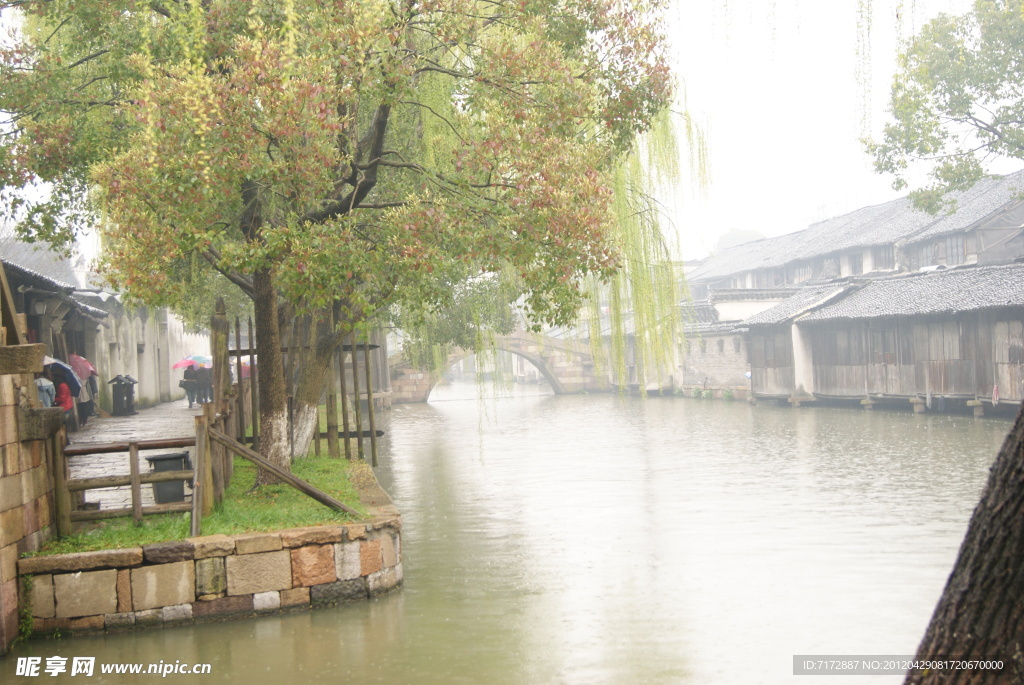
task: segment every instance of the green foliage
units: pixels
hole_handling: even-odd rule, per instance
[[[985,164],[993,157],[1024,158],[1024,96],[1020,88],[1024,72],[1024,0],[977,0],[971,12],[961,16],[940,15],[923,27],[902,52],[891,95],[891,122],[885,126],[881,143],[870,143],[867,147],[879,172],[895,174],[894,188],[901,189],[912,183],[914,173],[923,168],[930,180],[911,194],[917,205],[934,213],[949,206],[948,191],[968,188],[985,175]]]
[[[730,388],[725,388],[722,392],[722,400],[730,401],[734,399],[734,391]]]
[[[702,388],[693,388],[692,393],[692,397],[695,399],[702,399],[704,396]]]
[[[377,311],[395,306],[425,319],[453,305],[452,284],[488,274],[508,274],[514,297],[534,320],[560,325],[570,322],[583,303],[586,278],[607,279],[623,260],[612,209],[618,187],[611,172],[668,102],[671,92],[659,15],[664,0],[533,0],[522,2],[355,0],[342,3],[211,0],[203,3],[153,3],[141,0],[32,0],[0,4],[21,7],[32,18],[20,42],[0,52],[0,110],[10,113],[0,150],[4,204],[26,236],[65,244],[78,228],[99,219],[104,237],[104,267],[112,286],[147,304],[170,304],[192,312],[206,301],[201,288],[221,288],[220,281],[196,275],[211,266],[251,295],[252,274],[270,272],[274,284],[299,313],[337,304],[348,327],[373,320]],[[44,184],[51,191],[39,197],[23,190]]]

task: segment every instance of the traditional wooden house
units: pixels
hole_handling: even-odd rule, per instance
[[[811,392],[817,397],[859,399],[901,398],[928,405],[937,399],[1020,403],[1024,394],[1024,262],[1006,265],[965,267],[949,270],[878,279],[851,288],[843,296],[820,305],[794,320],[802,338],[809,341],[813,370]]]
[[[723,289],[759,289],[819,283],[841,278],[875,277],[937,265],[952,266],[967,263],[999,263],[1024,255],[1024,171],[981,181],[969,190],[952,193],[947,198],[955,208],[946,214],[934,215],[915,209],[908,198],[902,198],[815,223],[803,230],[726,249],[687,271],[688,284],[695,300],[704,299]]]
[[[206,354],[209,350],[209,335],[187,332],[182,322],[167,310],[143,308],[128,310],[111,294],[73,284],[10,260],[7,248],[2,260],[12,291],[12,298],[18,313],[25,316],[28,341],[45,344],[48,356],[67,361],[71,354],[82,356],[94,364],[98,372],[98,405],[108,412],[113,410],[113,396],[107,381],[118,375],[129,376],[139,382],[134,387],[136,407],[143,407],[183,397],[170,366],[188,354]],[[59,257],[53,255],[53,263],[59,267]]]
[[[809,286],[799,289],[789,298],[775,306],[744,321],[749,330],[748,340],[751,380],[751,393],[756,398],[791,399],[795,401],[810,399],[813,391],[813,379],[810,354],[806,341],[795,323],[802,315],[840,296],[852,287],[843,283],[816,287]]]
[[[897,244],[901,260],[911,271],[938,265],[950,267],[962,264],[981,264],[1004,263],[1009,260],[1024,255],[1024,203],[1021,198],[1024,193],[1024,171],[1007,176],[985,179],[955,198],[957,210],[947,215],[939,216],[934,223]]]

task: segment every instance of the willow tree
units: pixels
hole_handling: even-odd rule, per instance
[[[111,284],[144,303],[175,305],[185,288],[173,275],[182,262],[198,256],[253,298],[260,364],[261,452],[277,465],[289,463],[278,309],[310,314],[317,320],[315,352],[298,392],[295,432],[300,448],[310,436],[327,361],[346,333],[369,324],[380,311],[391,306],[426,312],[446,307],[453,298],[452,284],[494,273],[513,286],[533,322],[568,323],[584,301],[582,282],[591,275],[606,279],[620,263],[613,228],[611,171],[671,96],[660,20],[663,0],[252,0],[20,0],[0,4],[29,14],[29,28],[2,52],[0,109],[10,114],[0,152],[6,205],[18,218],[23,234],[58,242],[72,240],[76,228],[99,219],[104,241],[103,266]],[[41,196],[22,191],[32,185],[47,191]]]

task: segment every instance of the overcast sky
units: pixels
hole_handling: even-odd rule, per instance
[[[708,135],[712,181],[704,196],[688,182],[667,198],[668,212],[679,233],[683,258],[704,257],[723,233],[734,228],[755,229],[771,237],[802,229],[813,222],[899,197],[891,188],[892,179],[875,174],[859,140],[866,136],[878,138],[885,120],[899,37],[910,36],[939,11],[961,14],[971,9],[969,0],[677,0],[671,34],[677,72],[687,93],[688,106]],[[858,52],[858,15],[870,6],[870,36],[867,50]]]

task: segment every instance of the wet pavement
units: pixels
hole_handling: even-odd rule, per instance
[[[194,436],[194,417],[201,414],[201,405],[196,404],[190,409],[186,400],[182,399],[141,410],[132,416],[93,417],[76,433],[70,435],[73,447],[80,448],[88,445]],[[70,478],[88,478],[130,474],[129,452],[117,453],[68,456]],[[131,507],[130,487],[125,486],[85,491],[86,503],[98,503],[101,509]],[[140,473],[144,474],[153,470],[145,458],[187,451],[191,454],[194,448],[165,448],[156,450],[139,450]],[[153,484],[142,484],[142,506],[154,505]],[[190,495],[190,489],[186,485],[185,493]]]

